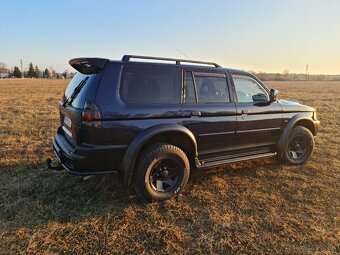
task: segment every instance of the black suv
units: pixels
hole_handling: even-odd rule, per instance
[[[120,62],[97,58],[79,58],[68,61],[78,72],[67,87],[60,103],[60,126],[53,142],[53,148],[58,160],[58,165],[51,165],[51,159],[46,160],[50,169],[64,169],[70,173],[79,175],[120,174],[126,186],[132,184],[137,193],[146,200],[163,200],[173,197],[184,187],[188,180],[190,172],[198,168],[206,168],[228,163],[277,155],[283,161],[290,164],[303,164],[311,155],[314,145],[314,137],[318,131],[320,123],[313,108],[291,101],[277,100],[278,91],[274,89],[269,90],[257,77],[244,71],[224,68],[215,63],[177,59],[125,55]]]

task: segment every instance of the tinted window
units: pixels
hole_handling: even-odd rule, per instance
[[[162,103],[163,104],[179,104],[181,95],[181,78],[179,69],[151,67],[137,67],[124,67],[121,82],[120,94],[123,101],[127,103],[146,104]]]
[[[63,103],[67,98],[69,102],[71,96],[74,92],[76,88],[80,89],[80,91],[74,95],[76,95],[71,105],[77,108],[81,108],[84,106],[87,89],[93,81],[96,75],[84,75],[78,72],[73,78],[70,82],[64,93],[62,101]]]
[[[192,74],[191,72],[186,72],[185,81],[185,102],[188,103],[194,103],[196,102],[196,98],[194,84]]]
[[[267,93],[264,88],[253,79],[249,77],[245,76],[237,75],[232,75],[235,87],[237,100],[239,102],[261,102],[268,101],[269,97]]]
[[[226,75],[224,74],[215,74],[207,73],[209,74],[201,73],[195,73],[194,76],[196,85],[196,89],[198,96],[198,101],[201,103],[207,103],[230,102],[227,84]]]

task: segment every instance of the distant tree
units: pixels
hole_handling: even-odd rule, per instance
[[[55,70],[54,67],[50,66],[49,68],[50,74],[50,78],[55,79],[57,78],[57,75]]]
[[[279,73],[275,73],[274,76],[274,80],[279,81],[283,80],[282,79],[281,74]]]
[[[27,74],[29,78],[34,78],[35,76],[35,72],[32,62],[30,62],[29,67],[28,73]]]
[[[22,76],[22,74],[20,70],[17,66],[14,67],[13,76],[17,78],[21,78]]]
[[[43,74],[43,78],[48,79],[50,78],[50,71],[46,68]]]
[[[0,62],[0,73],[7,73],[8,71],[6,64],[2,62]]]
[[[285,78],[283,79],[288,79],[289,75],[289,71],[290,70],[286,69],[283,71],[283,75],[281,75]]]
[[[69,75],[68,70],[65,70],[62,74],[62,75],[65,79],[69,78]]]
[[[261,71],[260,71],[256,73],[256,75],[259,79],[264,80],[268,79],[267,78],[267,74],[265,72]]]
[[[54,70],[52,70],[51,74],[51,78],[56,79],[57,77],[56,71]]]
[[[35,71],[35,78],[40,78],[40,71],[38,67],[37,66],[36,64],[35,68],[34,73]]]
[[[314,80],[323,81],[326,79],[326,76],[321,74],[317,74],[319,75],[315,75]]]

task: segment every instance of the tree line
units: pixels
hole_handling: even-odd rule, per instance
[[[0,75],[3,74],[8,75],[7,77],[23,78],[23,76],[26,78],[44,78],[48,79],[50,78],[54,79],[67,78],[72,78],[75,73],[70,73],[66,70],[62,73],[57,73],[53,67],[46,68],[42,72],[37,65],[34,66],[31,61],[29,65],[28,71],[24,71],[24,73],[16,66],[11,70],[8,69],[4,63],[0,62]],[[323,81],[340,81],[340,75],[309,74],[311,73],[290,73],[288,68],[281,73],[268,73],[260,71],[258,72],[250,70],[249,72],[254,74],[260,79],[264,81],[304,81],[308,80]]]
[[[0,62],[0,73],[8,73],[8,77],[17,78],[23,78],[21,77],[30,78],[43,78],[47,79],[51,78],[55,79],[62,78],[72,78],[74,74],[75,73],[70,73],[66,70],[62,73],[57,73],[52,66],[50,69],[46,68],[44,69],[46,70],[40,70],[37,65],[34,66],[32,62],[30,62],[28,70],[22,72],[18,66],[15,66],[13,70],[8,69],[4,63]]]
[[[287,69],[280,73],[268,73],[260,71],[261,72],[249,71],[249,72],[257,76],[260,80],[267,81],[309,81],[307,80],[314,81],[340,81],[340,75],[328,75],[320,74],[300,73],[290,73],[288,69]]]

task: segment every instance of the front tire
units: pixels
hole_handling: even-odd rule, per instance
[[[173,197],[179,193],[187,183],[190,173],[190,165],[186,154],[179,148],[173,145],[159,143],[151,146],[144,151],[140,156],[136,166],[133,185],[137,194],[148,201],[162,201]]]
[[[306,128],[302,126],[295,126],[292,130],[287,140],[282,156],[282,160],[288,164],[297,165],[304,164],[310,157],[313,151],[314,145],[314,138],[312,133]]]

